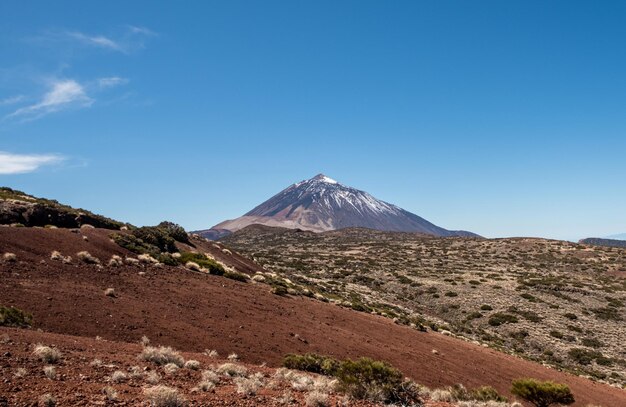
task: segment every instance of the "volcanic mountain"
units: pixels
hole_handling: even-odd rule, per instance
[[[420,217],[399,207],[377,199],[368,193],[342,184],[322,174],[292,185],[237,219],[225,221],[209,229],[196,232],[204,237],[215,240],[253,224],[321,232],[351,227],[358,227],[386,231],[422,233],[439,237],[460,236],[469,237],[478,235],[464,231],[451,231],[435,225]]]

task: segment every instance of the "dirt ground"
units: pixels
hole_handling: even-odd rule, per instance
[[[512,380],[522,377],[549,379],[569,385],[577,400],[576,407],[591,404],[609,407],[626,405],[626,391],[554,370],[467,342],[435,333],[424,333],[408,327],[394,324],[390,319],[357,312],[304,297],[282,297],[271,294],[267,285],[240,282],[221,277],[191,272],[181,267],[132,266],[104,267],[77,262],[76,253],[85,249],[104,263],[114,254],[123,256],[132,255],[108,239],[110,231],[90,229],[78,233],[57,229],[0,228],[0,252],[16,253],[17,261],[0,263],[0,304],[17,307],[32,313],[35,321],[33,328],[52,333],[85,337],[84,344],[80,338],[53,336],[41,338],[74,346],[85,361],[94,357],[90,353],[97,336],[105,340],[97,342],[98,352],[108,353],[113,361],[131,343],[136,343],[144,334],[157,344],[172,346],[184,352],[199,352],[215,348],[221,355],[236,352],[245,363],[278,367],[285,354],[313,352],[342,358],[367,356],[388,361],[417,382],[433,388],[462,382],[467,387],[490,385],[507,396]],[[33,331],[9,332],[17,339],[24,359],[30,342],[40,340]],[[4,383],[0,389],[3,394],[25,391],[26,382],[16,384],[7,378],[7,370],[3,368]],[[75,258],[71,265],[49,259],[53,249]],[[75,394],[97,391],[87,380],[73,385]],[[3,356],[3,366],[16,367],[11,357]],[[115,288],[116,297],[104,296],[106,288]],[[228,260],[229,255],[213,247]],[[211,242],[202,251],[209,251]],[[132,348],[135,356],[140,350]]]

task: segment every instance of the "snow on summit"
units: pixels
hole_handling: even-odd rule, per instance
[[[388,231],[413,232],[439,236],[475,236],[472,232],[452,231],[439,227],[416,215],[396,206],[376,198],[364,191],[344,185],[321,173],[311,178],[294,184],[259,205],[239,218],[223,222],[205,231],[198,232],[208,238],[219,238],[250,225],[255,224],[321,232],[350,227],[357,227]]]

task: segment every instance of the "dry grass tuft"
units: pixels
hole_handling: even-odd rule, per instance
[[[235,362],[239,360],[239,356],[235,353],[232,353],[228,355],[227,359],[231,361]]]
[[[201,272],[199,271],[203,271],[202,267],[197,263],[191,261],[187,261],[189,262],[185,263],[185,267],[191,270]]]
[[[186,369],[195,370],[199,370],[200,368],[200,362],[196,360],[189,360],[185,362],[184,366]]]
[[[37,344],[34,349],[33,353],[38,359],[43,361],[46,363],[53,364],[58,362],[63,355],[55,348],[50,347],[39,344]]]
[[[108,262],[108,266],[111,267],[118,267],[123,265],[124,263],[123,259],[119,256],[114,254]]]
[[[208,357],[215,358],[219,357],[219,353],[215,350],[211,350],[207,349],[204,352],[204,354],[208,356]]]
[[[147,361],[154,363],[158,365],[174,364],[178,367],[182,367],[184,364],[184,360],[180,353],[174,349],[170,347],[158,347],[146,346],[138,357],[142,360]]]
[[[169,363],[163,366],[163,368],[166,374],[170,375],[176,373],[180,368],[179,366],[174,363]]]
[[[186,405],[186,401],[179,393],[177,389],[161,385],[151,387],[144,390],[144,394],[152,407],[181,407]]]
[[[57,400],[56,402],[56,398],[52,395],[48,393],[43,395],[39,398],[39,403],[44,407],[52,407],[56,406]]]
[[[140,340],[140,344],[144,347],[148,346],[150,343],[150,339],[146,336],[144,334]]]
[[[115,298],[117,296],[114,288],[107,288],[104,292],[105,296],[111,297]]]
[[[85,263],[90,264],[100,264],[100,260],[96,257],[92,255],[87,251],[82,251],[77,253],[77,257],[82,261]]]
[[[3,254],[3,260],[7,262],[13,262],[17,261],[17,256],[13,253],[11,253],[7,252]]]
[[[132,379],[136,379],[140,378],[144,376],[144,372],[142,368],[139,366],[133,366],[128,369],[129,373],[129,377]]]
[[[137,258],[141,263],[148,264],[155,264],[159,263],[159,261],[148,254],[139,254]]]
[[[116,370],[111,374],[110,381],[114,383],[122,383],[126,381],[127,381],[128,377],[126,373],[122,371],[118,370]]]
[[[107,401],[110,401],[114,402],[118,400],[118,395],[117,391],[113,388],[109,386],[107,386],[102,389],[102,393],[104,394]]]
[[[53,366],[45,366],[43,370],[44,374],[48,379],[52,380],[56,379],[57,374],[56,372],[56,368]]]
[[[147,374],[145,379],[147,383],[154,385],[158,384],[161,378],[157,372],[152,371]]]
[[[329,405],[329,398],[328,394],[321,392],[317,390],[312,390],[314,391],[309,392],[305,398],[305,402],[306,406],[311,407],[325,407]]]
[[[247,375],[247,369],[243,366],[233,363],[224,363],[217,368],[217,372],[220,374],[232,377],[243,377]]]
[[[26,376],[28,373],[28,371],[24,368],[17,368],[14,373],[14,377],[18,378],[22,378]]]
[[[242,377],[238,377],[233,380],[237,388],[237,392],[246,396],[255,395],[258,391],[263,385],[263,383],[258,376],[254,375],[254,376],[248,378]]]
[[[203,383],[204,382],[211,382],[215,384],[219,383],[220,379],[219,377],[214,371],[210,370],[204,370],[201,375]]]
[[[132,266],[140,264],[140,262],[138,259],[130,257],[126,257],[124,261],[125,261],[125,263]]]

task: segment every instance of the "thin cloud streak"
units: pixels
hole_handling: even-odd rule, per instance
[[[41,167],[47,165],[57,164],[65,160],[65,158],[61,156],[53,154],[45,154],[41,155],[37,154],[16,154],[0,151],[0,175],[8,175],[29,173],[37,170]]]
[[[0,99],[0,106],[4,106],[11,105],[18,103],[23,100],[24,100],[24,96],[22,95],[19,95],[15,96],[2,99]]]
[[[42,96],[41,101],[37,103],[17,109],[12,113],[4,118],[9,118],[22,117],[28,119],[35,119],[47,114],[74,107],[90,107],[94,100],[87,96],[83,87],[77,82],[73,80],[61,80],[53,83],[50,90]]]
[[[102,89],[104,89],[118,86],[127,84],[130,81],[126,78],[116,77],[107,77],[99,78],[98,81],[98,87]]]
[[[65,32],[65,37],[84,45],[93,47],[106,49],[123,53],[128,54],[139,49],[144,49],[146,38],[159,35],[148,28],[136,26],[127,25],[124,33],[115,37],[116,38],[102,35],[91,35],[76,31],[69,31]]]

